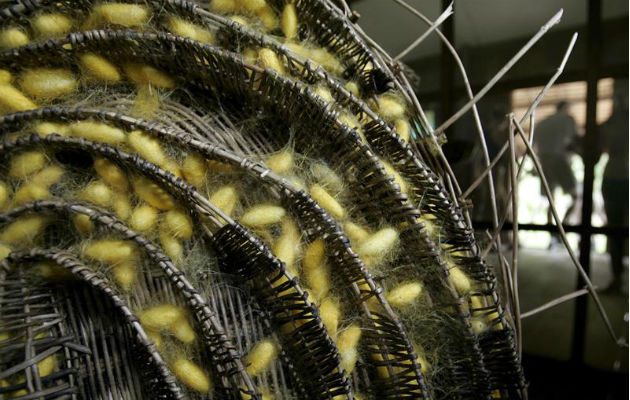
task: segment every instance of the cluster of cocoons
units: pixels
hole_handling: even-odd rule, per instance
[[[138,156],[194,186],[218,214],[237,221],[263,240],[286,268],[287,274],[277,285],[294,277],[307,294],[341,357],[341,367],[349,376],[360,363],[380,365],[394,361],[393,357],[362,349],[363,326],[338,282],[341,274],[331,262],[334,255],[325,235],[311,233],[277,195],[244,185],[238,166],[208,159],[197,152],[179,148],[141,129],[128,129],[95,118],[72,121],[40,121],[27,129],[42,136],[53,134],[107,144]],[[189,250],[199,238],[187,207],[153,179],[127,171],[110,159],[96,156],[87,171],[90,179],[74,182],[70,171],[49,153],[35,149],[11,155],[0,179],[0,207],[3,211],[38,200],[61,198],[86,202],[108,210],[132,230],[155,242],[177,267],[185,270]],[[407,327],[414,327],[414,313],[428,312],[430,296],[421,277],[397,265],[403,251],[405,223],[369,222],[354,204],[345,172],[336,170],[330,160],[309,157],[288,144],[283,149],[260,156],[258,160],[294,188],[306,192],[342,230],[354,252],[382,286],[384,298]],[[364,129],[374,118],[349,106],[343,96],[352,96],[388,124],[404,143],[413,140],[416,127],[405,97],[393,90],[378,94],[370,93],[355,77],[347,78],[354,62],[334,52],[334,43],[319,44],[307,33],[309,29],[294,1],[288,0],[280,7],[264,0],[210,0],[209,10],[260,34],[271,35],[292,56],[322,69],[343,87],[341,95],[324,80],[309,84],[309,92],[337,115],[337,123],[355,132],[362,144],[371,146]],[[180,88],[176,75],[138,60],[114,60],[93,50],[76,55],[76,67],[27,66],[18,71],[0,70],[0,113],[21,112],[80,99],[85,88],[131,86],[135,97],[128,113],[150,120],[162,114],[162,99]],[[118,2],[95,4],[82,19],[59,12],[37,13],[23,25],[8,26],[0,30],[0,49],[13,49],[42,39],[58,38],[78,30],[108,28],[152,31],[158,29],[205,44],[222,46],[216,28],[169,12],[160,13],[148,5]],[[136,316],[177,379],[190,390],[204,394],[212,391],[211,375],[201,361],[195,321],[185,305],[156,300],[136,308]],[[141,250],[131,240],[98,236],[93,222],[87,215],[79,214],[70,217],[75,230],[83,237],[79,254],[110,276],[121,293],[133,293],[141,283],[145,259]],[[479,293],[478,285],[449,254],[448,248],[441,246],[439,218],[423,211],[419,220],[443,254],[448,269],[442,278],[458,296],[465,299],[473,332],[479,336],[491,329],[503,329],[495,311],[487,311],[496,299]],[[45,214],[26,214],[0,228],[0,259],[37,241],[52,222]],[[277,335],[294,333],[298,323],[286,325],[243,350],[246,373],[259,379],[282,364],[276,361],[281,348]],[[272,47],[255,46],[248,42],[238,48],[244,61],[297,80],[305,72]],[[413,198],[413,183],[395,161],[379,153],[376,162],[395,188]],[[412,363],[405,361],[394,367],[374,367],[382,379],[400,376]],[[36,269],[42,278],[67,279],[68,273],[44,263]],[[412,344],[425,374],[429,372],[431,355],[420,344]],[[36,364],[41,378],[54,373],[56,362],[52,355]],[[375,297],[364,300],[371,312],[383,311]],[[355,74],[368,72],[373,67],[370,62]],[[263,399],[271,399],[271,393],[263,393]],[[28,394],[21,391],[9,395],[13,396]],[[364,285],[360,290],[372,291]]]

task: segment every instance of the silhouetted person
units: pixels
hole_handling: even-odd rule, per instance
[[[571,196],[571,203],[564,216],[563,223],[575,208],[577,197],[577,182],[570,165],[570,150],[574,145],[577,139],[577,127],[574,119],[568,112],[568,103],[562,100],[557,106],[557,112],[538,124],[535,133],[535,140],[540,161],[553,197],[556,188],[560,187],[563,191]],[[548,223],[551,224],[552,220],[551,207],[548,211]],[[545,194],[541,181],[541,191],[544,196]]]
[[[602,192],[608,226],[628,226],[629,191],[628,174],[628,153],[629,139],[627,81],[615,82],[614,107],[611,117],[599,127],[599,130],[603,152],[607,153],[609,158],[604,171],[602,186]],[[611,261],[613,276],[613,281],[607,290],[614,291],[621,291],[621,277],[623,269],[623,258],[625,251],[624,246],[627,240],[622,234],[608,236],[608,249]]]

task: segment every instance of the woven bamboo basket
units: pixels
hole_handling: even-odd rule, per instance
[[[425,140],[408,144],[379,113],[379,101],[369,100],[394,88],[395,76],[354,31],[351,24],[334,5],[324,1],[295,2],[301,32],[337,57],[346,68],[341,75],[295,53],[268,33],[249,27],[191,3],[172,1],[124,4],[149,9],[152,14],[136,31],[115,23],[100,30],[61,34],[0,53],[0,65],[21,78],[8,83],[25,87],[27,72],[43,68],[67,71],[79,78],[77,88],[54,99],[46,98],[32,110],[0,116],[0,131],[8,138],[1,151],[10,166],[13,155],[38,151],[71,169],[69,181],[89,182],[94,159],[107,159],[131,176],[157,188],[196,225],[190,237],[178,242],[187,256],[202,258],[195,269],[186,269],[156,232],[147,231],[148,239],[132,229],[113,209],[98,209],[67,191],[70,183],[51,185],[52,201],[33,195],[25,205],[12,199],[2,220],[8,222],[24,214],[51,212],[67,229],[31,242],[21,244],[6,258],[5,269],[12,278],[13,267],[39,260],[68,260],[63,268],[96,274],[134,330],[114,338],[116,350],[132,345],[150,356],[152,372],[143,371],[142,378],[127,372],[128,381],[102,385],[100,394],[83,383],[93,379],[91,369],[72,374],[71,392],[99,399],[113,386],[130,398],[146,392],[152,397],[247,398],[345,398],[357,393],[376,398],[457,398],[518,397],[524,384],[510,326],[501,309],[494,276],[480,256],[469,226],[441,182],[442,173]],[[266,202],[282,208],[285,221],[297,221],[298,246],[308,249],[314,243],[323,242],[331,296],[313,295],[314,279],[296,272],[274,255],[286,225],[262,229],[237,223],[240,217],[247,221],[247,208]],[[81,214],[105,233],[135,242],[144,262],[130,290],[80,253],[82,239],[67,224]],[[122,142],[108,143],[67,137],[61,128],[83,123],[102,124],[129,136],[138,131],[156,141],[175,162],[195,154],[217,166],[202,188],[166,165],[155,165],[155,156]],[[299,180],[264,165],[288,147],[303,165],[326,165],[343,180],[343,216],[327,206],[327,198],[306,190]],[[157,303],[183,309],[196,339],[184,346],[160,328],[168,343],[159,351],[143,329],[141,315]],[[56,12],[89,21],[100,5],[71,1],[62,3],[42,2],[15,3],[1,11],[0,26],[26,30],[36,16]],[[397,249],[374,271],[359,243],[346,231],[349,217],[373,232],[396,231]],[[15,397],[24,389],[30,398],[41,396],[42,385],[66,385],[59,380],[38,377],[35,365],[44,355],[19,369],[3,392]],[[423,318],[389,304],[395,290],[410,280],[421,281]],[[81,57],[93,53],[124,69],[127,78],[105,83],[90,77]],[[215,46],[165,32],[175,17],[216,36]],[[242,192],[236,218],[212,203],[212,191],[233,184]],[[240,46],[270,50],[281,64],[283,73],[242,56]],[[278,359],[257,372],[256,348],[273,340]],[[160,104],[153,112],[140,115],[135,107],[147,90]],[[348,349],[342,335],[356,324],[362,328],[360,344]],[[162,81],[133,75],[127,64],[151,66]],[[206,376],[191,383],[179,368],[189,361]],[[59,290],[59,282],[45,284],[39,278],[20,282],[41,290]],[[346,88],[343,81],[359,82],[361,97]],[[470,288],[462,291],[452,269],[464,276]],[[55,127],[47,137],[37,131],[43,122]],[[331,322],[329,304],[346,319]],[[29,184],[28,177],[10,184],[18,191]],[[359,123],[352,128],[341,116],[353,114]],[[282,2],[270,2],[271,9],[282,9]],[[409,116],[419,130],[418,116]],[[63,363],[54,356],[55,370]],[[130,368],[127,361],[114,368]],[[73,234],[78,243],[69,244]]]

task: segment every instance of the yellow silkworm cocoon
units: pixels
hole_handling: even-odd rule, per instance
[[[315,62],[320,65],[326,70],[335,74],[343,73],[343,66],[339,60],[332,54],[323,48],[316,48],[309,51],[309,58]]]
[[[6,183],[0,181],[0,207],[4,205],[9,198],[10,194],[10,190]]]
[[[183,247],[179,239],[173,237],[170,233],[160,230],[159,235],[160,243],[162,248],[167,256],[175,263],[179,262],[183,257],[184,254]]]
[[[91,121],[80,121],[82,122],[77,122],[70,125],[70,132],[72,136],[85,138],[86,140],[101,142],[109,144],[118,144],[122,142],[127,138],[123,130],[103,123]]]
[[[82,249],[82,254],[86,257],[109,264],[115,264],[127,261],[132,261],[135,257],[135,247],[131,242],[123,240],[100,240],[91,242],[85,245]]]
[[[297,225],[292,219],[285,218],[282,223],[282,233],[273,246],[273,252],[276,257],[285,263],[287,269],[292,276],[297,276],[295,265],[295,262],[300,252],[300,233]]]
[[[281,18],[281,25],[282,31],[284,35],[287,39],[292,39],[296,37],[298,27],[297,12],[294,4],[290,3],[284,6]]]
[[[470,302],[472,306],[473,310],[472,311],[473,314],[479,314],[479,313],[484,311],[485,310],[481,310],[486,307],[482,296],[472,295],[474,296],[470,296]]]
[[[72,28],[72,20],[66,16],[56,13],[49,14],[43,14],[35,17],[32,23],[33,29],[43,36],[53,36],[67,34]]]
[[[414,350],[417,356],[417,361],[420,365],[420,369],[422,374],[426,374],[428,373],[430,369],[430,365],[426,358],[424,356],[422,352],[414,346]]]
[[[346,83],[345,88],[347,90],[353,95],[358,98],[360,98],[360,92],[358,84],[354,82],[350,81]]]
[[[39,276],[46,279],[53,280],[70,280],[74,279],[74,275],[68,270],[64,268],[53,262],[44,261],[39,263],[34,266],[34,269]]]
[[[192,222],[188,214],[179,209],[170,210],[165,213],[163,225],[173,236],[177,238],[190,239],[192,235],[193,231],[193,227]]]
[[[123,221],[127,220],[131,214],[131,210],[132,206],[129,198],[127,192],[115,192],[113,196],[112,204],[112,208],[113,208],[116,215]]]
[[[321,267],[325,262],[325,242],[321,238],[315,240],[306,247],[304,256],[303,263],[304,268],[309,270],[313,269],[317,269]]]
[[[397,307],[404,307],[412,304],[418,299],[422,292],[422,284],[419,282],[410,282],[399,285],[387,293],[386,298],[390,305]]]
[[[341,316],[341,311],[338,302],[329,297],[325,297],[321,302],[319,306],[320,317],[330,336],[334,338],[336,336],[340,318]]]
[[[16,156],[11,159],[8,174],[9,177],[14,178],[24,178],[33,173],[43,168],[47,160],[46,156],[44,153],[37,151],[28,151]]]
[[[174,17],[170,17],[168,21],[168,27],[169,31],[176,35],[188,38],[199,41],[203,43],[214,43],[213,33],[201,27],[191,23],[181,18]]]
[[[346,125],[355,131],[360,137],[363,142],[368,142],[363,131],[361,124],[357,118],[353,115],[349,113],[345,112],[340,114],[338,118],[339,122]]]
[[[370,234],[366,229],[359,225],[355,223],[349,221],[344,224],[344,230],[347,236],[354,245],[358,245],[368,238]]]
[[[250,25],[250,21],[246,18],[242,16],[236,15],[230,17],[230,20],[240,25],[246,26],[246,27]],[[246,49],[244,52],[248,50],[252,50],[253,51],[252,49]]]
[[[12,201],[12,205],[15,206],[21,205],[32,201],[48,199],[52,197],[50,193],[47,188],[41,185],[29,183],[28,184],[21,186],[15,193]]]
[[[210,4],[210,8],[212,11],[219,12],[231,12],[236,10],[238,5],[236,0],[212,0]]]
[[[251,227],[262,227],[274,224],[279,223],[286,214],[285,209],[279,206],[268,204],[261,204],[251,208],[240,218],[240,222],[244,225]]]
[[[381,260],[390,252],[394,249],[399,239],[399,234],[394,228],[383,228],[370,236],[361,243],[358,249],[358,254],[368,266],[373,266]]]
[[[279,24],[278,18],[275,13],[273,9],[267,5],[266,5],[260,9],[256,12],[258,16],[267,30],[271,31],[275,30]]]
[[[325,253],[325,244],[323,239],[317,239],[306,247],[303,260],[303,269],[305,277],[309,285],[316,300],[325,298],[330,290],[330,280],[329,267],[326,262]]]
[[[370,354],[370,357],[380,365],[375,368],[379,377],[385,379],[396,373],[396,367],[392,367],[391,374],[389,369],[382,363],[389,360],[393,357],[390,354],[387,358],[379,353],[374,354]]]
[[[169,17],[167,23],[167,27],[169,31],[175,35],[196,40],[196,26],[193,24],[181,18],[175,17]]]
[[[306,60],[310,57],[309,49],[297,43],[293,42],[288,42],[283,45],[289,50],[289,51],[297,55],[301,58]]]
[[[111,190],[104,182],[100,181],[95,181],[88,184],[81,192],[78,197],[81,200],[89,202],[105,207],[111,204],[113,194]]]
[[[12,48],[18,47],[26,45],[29,41],[29,37],[25,32],[20,29],[16,28],[9,28],[0,32],[0,47],[7,49]]]
[[[187,182],[195,186],[196,188],[201,189],[205,188],[206,179],[207,171],[206,163],[203,157],[197,153],[193,153],[185,157],[181,170],[182,173]]]
[[[217,207],[227,215],[230,217],[238,200],[238,195],[235,187],[231,186],[223,186],[217,190],[210,196],[209,201]]]
[[[167,330],[173,333],[176,338],[184,343],[192,343],[196,338],[196,334],[186,318],[186,312],[183,308],[170,304],[163,304],[142,311],[139,315],[140,320],[143,326],[150,330],[155,331]]]
[[[0,261],[4,260],[12,251],[11,247],[10,247],[7,245],[0,243]]]
[[[407,191],[407,187],[408,187],[406,182],[396,170],[387,162],[383,160],[380,160],[382,163],[385,170],[387,174],[393,176],[394,180],[394,182],[398,184],[400,188],[401,192],[406,193]]]
[[[10,194],[10,190],[6,183],[0,181],[0,206],[2,206],[8,199]]]
[[[170,89],[175,87],[175,81],[168,75],[164,72],[157,69],[151,66],[133,63],[129,63],[122,66],[127,76],[134,82],[140,84],[150,84],[158,87]]]
[[[251,376],[256,376],[267,369],[276,357],[277,352],[275,343],[270,339],[266,339],[256,344],[246,357],[247,371]]]
[[[323,186],[329,189],[336,191],[341,191],[344,186],[342,178],[333,170],[325,164],[316,163],[311,166],[311,172],[316,180]]]
[[[346,216],[346,212],[342,205],[333,197],[321,186],[319,184],[315,184],[310,187],[310,194],[313,199],[318,202],[320,206],[324,208],[331,216],[337,219],[342,219]]]
[[[172,304],[164,304],[145,309],[139,313],[140,321],[145,328],[156,331],[165,330],[170,330],[173,325],[185,319],[186,313],[183,308]]]
[[[259,62],[263,68],[269,68],[274,70],[280,74],[285,74],[285,69],[279,58],[273,50],[266,48],[261,48],[258,53]]]
[[[21,74],[21,87],[27,95],[37,98],[55,98],[66,95],[74,91],[77,87],[78,83],[73,73],[69,70],[63,69],[41,68],[37,68],[27,70]]]
[[[361,336],[362,332],[359,326],[354,323],[347,328],[339,333],[336,342],[341,358],[341,365],[345,371],[349,374],[354,370],[358,356],[357,346]]]
[[[177,339],[183,343],[188,344],[193,343],[196,339],[196,335],[191,325],[185,319],[178,322],[172,326],[172,333]]]
[[[231,15],[230,19],[240,25],[246,26],[250,26],[250,21],[246,18],[241,15]],[[247,49],[243,50],[243,55],[248,51],[252,51],[256,52],[252,49]],[[253,59],[256,59],[256,55],[254,55]]]
[[[143,177],[133,179],[133,186],[136,193],[140,198],[152,206],[163,211],[167,211],[174,208],[175,202],[173,198],[160,186],[156,183]]]
[[[157,223],[158,215],[158,210],[148,205],[140,205],[133,210],[130,217],[130,227],[135,230],[143,233],[149,231],[155,227]]]
[[[223,162],[215,160],[208,160],[207,163],[208,168],[211,172],[220,173],[228,173],[235,172],[233,168],[230,164]]]
[[[98,80],[109,82],[120,82],[121,76],[117,68],[110,62],[103,57],[93,53],[87,53],[82,55],[81,55],[79,59],[82,66],[90,76]]]
[[[54,372],[55,364],[55,359],[54,355],[45,358],[37,363],[38,370],[39,374],[40,377],[44,377],[49,375],[53,373]]]
[[[147,337],[151,339],[154,343],[159,350],[162,344],[162,338],[159,332],[152,331],[147,329],[146,332]]]
[[[77,215],[72,217],[72,220],[74,225],[78,232],[84,235],[88,234],[93,228],[93,224],[92,222],[87,215],[80,214],[82,215]]]
[[[257,59],[258,59],[258,52],[250,47],[244,50],[243,51],[243,61],[244,61],[248,64],[255,64]]]
[[[42,122],[34,125],[34,130],[38,135],[43,136],[47,136],[53,134],[57,134],[61,136],[66,136],[70,133],[69,126],[65,124],[50,122]]]
[[[131,131],[127,138],[130,147],[138,153],[142,157],[148,161],[161,167],[167,162],[168,157],[164,152],[158,139],[138,130]]]
[[[95,158],[93,165],[97,173],[101,178],[105,182],[113,188],[117,190],[124,191],[128,190],[128,181],[124,173],[116,164],[105,158]]]
[[[397,119],[394,123],[396,133],[406,142],[409,142],[409,140],[411,136],[411,127],[409,123],[406,119],[400,118],[401,119]]]
[[[10,84],[12,80],[12,75],[9,71],[1,69],[0,70],[0,84]]]
[[[278,174],[284,174],[288,172],[292,169],[294,161],[294,156],[293,152],[287,150],[271,156],[265,160],[265,164],[274,172]]]
[[[8,84],[0,84],[0,110],[6,112],[14,112],[31,110],[37,108],[37,105],[20,91],[14,87]]]
[[[449,276],[454,286],[459,294],[462,295],[469,293],[471,289],[471,283],[468,277],[460,268],[456,266],[452,266],[449,270]]]
[[[265,0],[239,0],[240,6],[243,10],[254,12],[257,12],[263,9],[266,5],[266,4]]]
[[[181,173],[178,164],[169,157],[164,151],[158,139],[138,130],[131,131],[127,138],[130,147],[138,153],[141,157],[154,164],[171,173],[177,177],[181,177]]]
[[[341,114],[340,114],[338,118],[339,121],[344,124],[349,126],[349,127],[358,131],[362,130],[361,129],[361,125],[360,123],[355,116],[350,114],[346,112],[345,112]]]
[[[406,108],[403,100],[399,97],[388,94],[385,94],[378,97],[377,101],[378,105],[378,114],[383,118],[387,120],[395,120],[399,118],[403,118],[405,116]]]
[[[327,87],[323,86],[319,86],[315,87],[314,91],[316,95],[323,99],[324,101],[328,103],[332,103],[334,100],[332,95],[330,91]]]
[[[493,303],[492,299],[485,298],[481,296],[471,296],[470,301],[472,308],[472,314],[476,318],[485,319],[485,323],[492,326],[494,330],[499,330],[503,329],[503,324],[499,320],[500,316],[497,311],[490,311],[493,309],[488,309],[488,306]]]
[[[472,327],[473,332],[478,335],[483,333],[487,331],[489,327],[484,318],[482,317],[473,317],[475,318],[471,318],[470,322]]]
[[[0,242],[3,242],[11,244],[23,244],[31,241],[44,230],[48,222],[48,219],[39,215],[27,215],[11,223],[5,228],[4,228],[0,234]]]
[[[30,180],[30,184],[36,185],[40,185],[47,188],[56,183],[61,179],[64,173],[64,169],[57,165],[51,165],[42,169],[34,174]]]
[[[163,163],[159,166],[164,170],[170,173],[176,177],[177,178],[182,178],[182,174],[181,172],[179,163],[174,160],[169,156],[166,156],[166,158]]]
[[[424,223],[425,227],[424,229],[425,229],[431,238],[437,238],[439,234],[439,230],[432,221],[435,219],[429,214],[424,214],[423,216],[418,218],[418,221]]]
[[[144,6],[136,4],[112,3],[107,3],[96,6],[94,10],[96,16],[100,17],[108,23],[130,27],[139,26],[146,22],[149,15],[148,10]]]
[[[206,393],[210,391],[210,380],[205,372],[195,363],[184,358],[177,358],[172,365],[173,371],[177,378],[190,388],[201,393]]]

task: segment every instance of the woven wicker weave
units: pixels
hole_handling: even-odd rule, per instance
[[[148,244],[151,263],[163,267],[177,293],[194,312],[202,327],[204,348],[211,354],[216,396],[257,397],[259,388],[272,388],[278,397],[329,398],[358,391],[380,398],[454,398],[518,397],[524,384],[511,331],[499,305],[494,275],[480,257],[470,228],[442,184],[439,162],[429,150],[431,144],[421,143],[419,152],[398,137],[392,127],[364,102],[342,86],[343,78],[358,78],[364,92],[377,95],[393,88],[394,75],[360,38],[337,8],[325,1],[296,1],[300,21],[318,43],[332,52],[348,66],[344,77],[336,76],[294,54],[269,35],[261,33],[183,1],[147,2],[154,11],[153,26],[141,32],[117,29],[80,32],[0,53],[0,64],[14,73],[29,67],[77,68],[77,55],[93,51],[115,62],[142,62],[169,72],[178,82],[153,121],[130,116],[134,87],[124,83],[105,88],[107,98],[90,98],[86,95],[99,85],[95,82],[83,82],[80,90],[88,106],[75,106],[76,97],[64,98],[34,110],[0,117],[0,133],[27,132],[32,122],[102,121],[128,132],[137,129],[158,138],[180,155],[191,151],[244,172],[261,194],[280,202],[298,222],[305,242],[324,239],[334,276],[341,278],[337,290],[357,305],[364,329],[361,358],[355,372],[348,377],[339,366],[342,358],[302,286],[258,237],[238,224],[188,184],[138,156],[107,145],[57,136],[23,136],[0,147],[5,155],[34,147],[54,151],[77,151],[108,158],[161,186],[202,223],[198,235],[213,246],[223,278],[200,291],[195,287],[211,280],[203,274],[189,281],[154,244]],[[371,275],[352,248],[339,223],[305,193],[284,177],[271,172],[261,161],[268,154],[281,150],[289,141],[298,153],[329,164],[347,182],[352,214],[373,229],[389,225],[399,227],[402,250],[392,262],[396,272],[422,280],[431,302],[436,325],[425,325],[397,315],[380,291],[401,281],[394,273]],[[17,2],[0,12],[0,26],[28,25],[29,17],[47,9],[87,16],[93,2]],[[240,359],[251,345],[269,334],[279,339],[280,360],[264,378],[251,379]],[[226,50],[162,32],[161,16],[175,15],[212,30]],[[245,63],[237,52],[241,44],[272,49],[288,69],[289,77]],[[94,222],[110,218],[109,228],[116,226],[119,232],[132,232],[112,215],[85,204],[54,202],[33,203],[26,207],[65,210],[82,206]],[[422,374],[409,333],[425,346],[436,336],[441,342],[429,381]],[[474,291],[460,295],[449,276],[450,267],[443,257],[450,259],[474,281]],[[360,116],[367,143],[363,143],[357,132],[337,119],[343,109]],[[379,160],[388,160],[409,185],[409,198]],[[255,118],[260,128],[242,133],[230,122]],[[324,102],[311,88],[323,84],[333,94],[333,103]],[[471,321],[482,317],[490,327],[482,333],[474,332]],[[425,214],[436,217],[438,234],[425,228]],[[388,370],[387,379],[375,377],[374,370]],[[19,251],[11,262],[22,263]],[[180,396],[177,385],[172,387],[172,395]],[[374,298],[379,305],[378,311],[370,306]],[[279,10],[283,2],[269,2]]]

